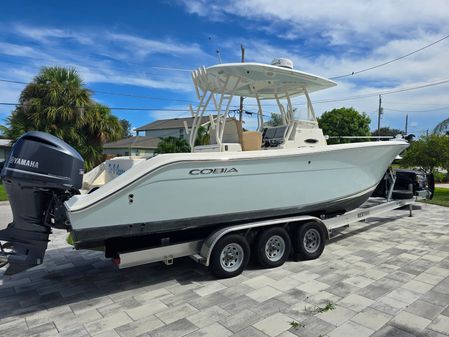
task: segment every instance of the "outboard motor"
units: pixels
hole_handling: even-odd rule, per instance
[[[68,224],[64,202],[79,191],[82,185],[83,169],[83,159],[77,151],[60,139],[44,132],[32,131],[25,134],[15,142],[10,156],[5,164],[1,174],[9,199],[13,215],[13,222],[8,225],[6,229],[0,230],[0,266],[10,264],[5,274],[9,275],[17,273],[42,263],[47,246],[51,227],[67,229]]]

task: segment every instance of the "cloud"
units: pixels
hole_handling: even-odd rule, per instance
[[[311,3],[289,2],[272,3],[267,1],[255,2],[247,0],[222,4],[212,1],[190,1],[184,5],[189,12],[215,20],[223,20],[230,16],[246,17],[244,28],[251,33],[249,38],[238,37],[245,47],[247,60],[268,63],[275,57],[287,57],[294,61],[296,69],[329,77],[349,73],[378,64],[419,48],[442,37],[442,32],[449,19],[437,12],[446,10],[446,2],[434,1],[418,15],[416,2],[399,2],[391,4],[381,1],[360,4],[352,1],[333,3],[319,1]],[[180,95],[193,97],[190,73],[155,69],[151,66],[164,66],[178,68],[195,68],[200,65],[209,65],[216,62],[216,54],[208,55],[198,44],[181,41],[171,37],[153,38],[101,30],[91,32],[71,31],[46,27],[27,26],[21,25],[15,33],[20,39],[13,39],[0,42],[0,53],[15,56],[22,64],[2,68],[3,77],[27,81],[36,74],[39,66],[52,64],[76,67],[86,83],[109,83],[172,91],[172,97]],[[448,40],[398,62],[356,76],[339,79],[337,87],[311,95],[313,100],[335,99],[398,88],[421,82],[428,82],[449,77],[449,60],[445,57],[449,52]],[[414,111],[425,105],[449,106],[448,85],[384,97],[385,112],[382,123],[402,123],[401,119],[405,112],[386,109],[410,110],[411,121],[425,127],[434,120],[449,114],[446,110],[428,112],[424,115]],[[317,114],[341,106],[351,106],[368,113],[375,119],[378,98],[374,96],[362,99],[314,104]],[[227,35],[220,39],[220,51],[228,61],[240,59],[240,50],[236,46],[236,36]],[[167,118],[181,115],[181,112],[151,112],[151,118]],[[249,117],[246,127],[254,129],[256,119]],[[251,111],[255,110],[254,102],[248,99],[246,107]],[[275,112],[276,108],[267,104],[265,114]],[[401,5],[407,8],[407,16],[398,14]],[[376,18],[375,9],[383,8]],[[251,34],[255,27],[259,30],[258,34]],[[294,99],[300,104],[302,99]],[[175,106],[168,103],[167,108]]]
[[[189,72],[165,71],[151,68],[154,66],[159,66],[183,68],[178,58],[189,54],[189,59],[208,59],[199,46],[194,44],[185,44],[169,39],[155,40],[132,35],[111,33],[107,31],[90,33],[80,32],[74,33],[66,30],[43,27],[16,25],[14,32],[19,39],[14,39],[14,42],[0,41],[0,54],[14,56],[14,60],[4,59],[0,65],[3,77],[15,80],[24,80],[28,81],[33,77],[28,74],[36,74],[40,67],[56,65],[76,68],[86,83],[103,83],[124,84],[157,89],[165,89],[184,92],[193,90]],[[150,65],[146,66],[148,56],[152,56]],[[72,39],[68,44],[67,37]],[[96,41],[91,46],[90,41]]]
[[[121,45],[126,49],[132,52],[136,56],[142,58],[152,54],[188,55],[193,56],[204,55],[203,51],[196,44],[184,44],[177,41],[170,40],[168,39],[163,41],[150,39],[124,34],[109,33],[106,37],[109,41],[122,44]]]
[[[442,0],[428,0],[424,6],[421,0],[400,0],[392,2],[388,0],[368,1],[351,0],[337,1],[320,0],[306,1],[286,0],[282,1],[260,0],[234,0],[224,3],[217,0],[213,1],[197,0],[183,0],[183,5],[189,13],[213,18],[225,15],[243,17],[250,20],[264,22],[259,27],[267,32],[267,27],[271,29],[271,33],[281,38],[299,38],[306,39],[317,34],[331,44],[336,45],[348,45],[365,40],[369,45],[374,41],[384,41],[392,36],[411,36],[423,28],[429,31],[443,31],[449,22],[449,2]]]
[[[53,58],[46,53],[42,51],[40,51],[35,48],[25,45],[15,43],[11,43],[5,42],[0,41],[0,53],[6,55],[31,58],[46,59],[50,60]]]
[[[27,38],[38,41],[42,43],[51,43],[53,39],[73,39],[82,44],[91,44],[95,41],[88,35],[61,29],[40,27],[34,27],[18,24],[14,26],[15,32]]]

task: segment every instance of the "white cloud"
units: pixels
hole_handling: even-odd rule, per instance
[[[92,44],[94,41],[91,36],[77,32],[72,32],[67,30],[51,28],[39,27],[34,27],[22,25],[18,24],[19,25],[15,25],[15,32],[27,38],[38,41],[42,43],[51,43],[53,39],[73,39],[82,44]]]
[[[60,29],[20,25],[16,25],[14,32],[22,38],[20,44],[0,41],[0,54],[9,55],[17,58],[10,63],[0,63],[3,77],[15,80],[22,80],[29,81],[38,71],[40,67],[53,65],[75,67],[86,83],[102,83],[125,84],[158,89],[165,89],[184,92],[192,90],[190,74],[186,72],[153,70],[151,66],[157,65],[170,67],[177,57],[189,55],[189,60],[206,58],[200,47],[194,44],[186,45],[170,39],[158,40],[153,40],[131,35],[109,33],[111,32],[96,32],[89,34],[81,32],[74,33]],[[151,63],[149,67],[145,67],[147,63],[146,56],[158,54],[161,61],[167,63]],[[72,44],[66,44],[64,39],[73,38]],[[95,45],[87,45],[87,41],[96,41]],[[28,41],[33,41],[32,47]]]
[[[425,2],[414,0],[400,0],[394,1],[384,0],[370,1],[348,0],[333,1],[323,0],[308,1],[286,0],[281,1],[261,0],[235,0],[225,3],[219,1],[191,0],[182,1],[188,12],[202,16],[214,18],[221,15],[241,16],[253,20],[263,20],[263,24],[258,26],[265,31],[267,27],[273,29],[272,33],[286,38],[299,37],[306,38],[315,34],[328,39],[330,43],[337,45],[353,44],[355,40],[367,39],[368,44],[370,40],[383,41],[390,36],[409,36],[416,33],[423,27],[428,30],[444,30],[449,22],[449,2],[442,0],[430,0]]]
[[[293,60],[297,69],[326,76],[341,75],[369,67],[397,57],[441,38],[449,20],[445,15],[449,3],[434,0],[420,12],[416,2],[358,2],[352,1],[332,3],[320,1],[305,3],[284,1],[278,2],[241,0],[220,6],[219,2],[194,1],[187,4],[189,12],[215,19],[224,19],[226,15],[241,15],[247,19],[245,26],[252,28],[258,25],[266,32],[280,36],[289,43],[281,43],[277,40],[251,38],[243,42],[246,49],[247,60],[268,63],[275,57],[286,57]],[[2,73],[9,78],[28,81],[37,73],[38,65],[42,65],[44,60],[51,64],[76,66],[86,83],[105,83],[124,84],[172,91],[173,97],[179,92],[191,96],[193,88],[189,73],[179,72],[159,71],[146,66],[160,65],[181,68],[193,68],[203,64],[210,64],[216,61],[215,54],[208,56],[199,45],[170,38],[150,39],[145,37],[108,31],[84,32],[73,32],[45,27],[18,26],[17,34],[33,41],[32,48],[24,42],[20,44],[0,42],[0,53],[16,56],[26,61],[23,65],[3,68]],[[336,88],[313,94],[313,100],[334,99],[376,92],[449,77],[449,60],[445,57],[449,52],[449,39],[412,56],[384,67],[355,76],[340,79]],[[387,107],[398,110],[410,110],[411,121],[424,129],[433,120],[446,117],[449,113],[443,110],[429,112],[424,115],[414,111],[427,104],[449,105],[448,86],[441,86],[384,97],[385,113],[383,123],[390,123],[393,127],[406,112],[387,110]],[[357,100],[316,104],[315,108],[318,114],[333,108],[343,106],[353,106],[376,117],[377,96]],[[236,37],[229,36],[219,41],[223,56],[230,61],[240,59],[240,50],[236,46]],[[181,115],[181,112],[151,112],[151,118],[168,118]],[[255,127],[256,118],[249,118],[246,126],[251,129]],[[299,37],[308,39],[296,45],[289,41]],[[346,48],[336,48],[342,53],[334,53],[331,46],[344,44]],[[407,8],[407,15],[398,12],[401,7]],[[313,53],[308,53],[307,46],[315,48]],[[255,111],[249,99],[248,110]],[[268,106],[265,114],[276,110]],[[64,39],[71,39],[70,46],[64,43]],[[360,53],[356,51],[364,48],[366,52]],[[376,9],[382,13],[375,16]]]
[[[46,59],[50,60],[53,58],[46,53],[42,51],[40,51],[35,48],[29,46],[13,43],[4,42],[0,41],[0,53],[6,55],[31,58]]]
[[[107,34],[106,38],[111,41],[120,43],[124,48],[132,52],[136,56],[142,58],[152,54],[186,55],[195,56],[202,55],[204,54],[200,47],[194,44],[188,44],[188,45],[171,40],[167,40],[163,41],[150,39],[124,34],[109,33],[111,34]]]

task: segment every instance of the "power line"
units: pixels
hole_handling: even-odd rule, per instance
[[[406,88],[389,90],[378,92],[366,94],[351,96],[346,97],[337,99],[321,100],[317,100],[313,103],[315,104],[331,103],[350,100],[354,100],[371,97],[381,95],[383,96],[397,93],[415,90],[436,86],[445,84],[449,83],[449,79],[445,79],[439,81],[431,82]],[[111,108],[109,109],[134,110],[159,110],[163,111],[163,109],[149,108]],[[13,83],[28,84],[24,82],[2,79],[0,81]],[[132,97],[145,97],[143,96],[117,93],[107,92],[102,93],[115,94],[126,95]],[[190,110],[184,109],[167,109],[167,111],[188,111]],[[14,103],[0,103],[2,105],[19,105]],[[157,99],[174,101],[174,99],[167,99],[159,98]],[[147,99],[151,96],[146,96]],[[185,101],[190,103],[190,101],[185,100]],[[305,105],[303,104],[297,104],[300,105]],[[91,91],[95,92],[94,90]]]
[[[125,63],[131,65],[152,69],[161,70],[175,71],[186,72],[191,72],[192,69],[181,68],[165,66],[144,66],[144,65],[127,61],[120,61],[121,63]],[[71,62],[64,62],[57,59],[49,60],[48,58],[27,56],[24,56],[25,58],[33,60],[38,60],[53,63],[63,63],[76,66],[81,66]],[[2,59],[0,62],[5,63],[9,63],[27,65],[29,66],[29,63],[22,62]],[[124,68],[119,68],[114,66],[109,69],[113,69],[125,71],[130,71]],[[112,58],[108,58],[113,61],[117,63],[117,60]],[[137,70],[133,71],[137,73]],[[144,71],[144,73],[146,72],[148,71]],[[105,57],[104,55],[101,56]]]
[[[413,103],[408,102],[390,101],[389,99],[388,104],[389,105],[397,105],[420,106],[424,106],[426,107],[431,106],[435,106],[435,108],[443,107],[446,106],[447,103],[441,104],[443,103],[438,104],[432,103],[417,103],[413,102]]]
[[[382,63],[377,65],[373,66],[353,72],[347,74],[331,77],[329,78],[332,79],[337,79],[351,76],[365,72],[371,70],[387,65],[405,58],[419,52],[432,46],[449,38],[449,35],[447,35],[427,45],[418,49],[396,58]]]
[[[436,82],[425,83],[421,85],[416,86],[402,89],[397,89],[383,92],[380,94],[385,95],[392,94],[402,92],[420,89],[429,87],[436,86],[449,83],[449,79],[444,79],[446,80],[434,81]]]
[[[125,72],[128,74],[137,74],[136,78],[148,80],[155,80],[166,79],[166,75],[156,72],[151,72],[147,70],[137,70],[139,69],[130,70],[124,67],[108,66],[108,69],[117,71],[121,72]],[[76,68],[84,67],[84,66],[70,62],[65,62],[57,60],[50,60],[42,58],[30,57],[27,58],[39,60],[44,60],[48,63],[51,63],[55,65],[60,64],[66,67],[68,66]],[[164,70],[183,71],[187,72],[191,70],[186,69],[170,67],[156,66],[149,66],[146,68],[150,68]],[[0,59],[0,63],[9,63],[30,66],[30,64],[25,62],[14,61],[10,60]],[[142,67],[142,65],[136,63],[128,62],[128,61],[124,63],[137,66]],[[24,82],[22,83],[18,81],[15,83],[22,84],[29,84]],[[34,65],[34,67],[39,67],[38,65]],[[45,65],[39,65],[43,67]]]
[[[384,110],[400,112],[411,112],[409,113],[418,112],[427,112],[436,111],[445,110],[449,109],[449,106],[444,107],[431,109],[421,110],[403,110],[399,109],[383,108]]]
[[[99,90],[95,90],[89,89],[94,93],[99,93],[109,95],[120,96],[136,98],[149,99],[167,101],[172,101],[188,103],[193,103],[193,102],[189,100],[170,98],[164,98],[151,96],[143,95],[139,95],[124,93],[112,92]]]
[[[141,98],[159,100],[168,101],[172,101],[188,103],[195,103],[188,100],[179,99],[163,98],[151,96],[142,95],[138,95],[123,93],[104,91],[100,90],[96,90],[88,89],[95,93],[100,93],[104,94],[121,96],[137,98]],[[27,82],[17,81],[14,80],[0,79],[0,82],[12,83],[23,84],[28,84]],[[187,109],[167,109],[167,111],[184,111],[191,112]],[[250,116],[256,113],[252,112],[246,110],[241,110]],[[123,109],[119,108],[111,108],[109,109],[124,110],[131,110],[127,108]],[[9,103],[1,104],[0,105],[11,105],[14,103]],[[142,110],[152,110],[150,109],[142,108]],[[153,109],[155,110],[159,110],[163,111],[165,109]],[[133,108],[132,110],[136,110],[139,108]],[[269,117],[271,116],[264,115],[262,116]],[[208,111],[213,111],[211,110],[205,110]]]
[[[1,79],[0,78],[0,82],[12,83],[21,84],[25,84],[25,85],[29,83],[25,82],[12,80],[2,79]]]
[[[381,95],[388,95],[403,92],[409,91],[416,90],[429,87],[441,85],[449,83],[449,79],[445,79],[439,81],[426,83],[419,85],[411,87],[400,89],[396,89],[383,91],[351,96],[344,97],[336,99],[331,99],[317,100],[312,103],[314,104],[320,104],[338,102],[344,101],[361,99]],[[270,104],[263,106],[276,107],[277,105]],[[298,103],[295,105],[306,105],[306,103]],[[248,106],[257,106],[254,104],[250,104],[249,102]]]
[[[120,96],[137,98],[148,99],[167,101],[173,101],[187,103],[193,103],[193,102],[189,100],[170,98],[164,98],[151,96],[143,95],[139,95],[124,93],[114,92],[99,90],[95,90],[88,88],[91,91],[95,94],[96,93],[104,94],[109,95]],[[13,83],[18,84],[22,84],[26,85],[30,83],[19,81],[4,79],[0,79],[0,82]]]
[[[347,97],[339,99],[322,100],[318,100],[313,103],[327,103],[343,101],[349,100],[353,100],[370,97],[381,95],[383,96],[397,93],[415,90],[441,85],[449,83],[449,79],[444,79],[446,80],[436,81],[437,82],[424,83],[424,84],[406,88],[390,90],[379,92],[367,94],[352,96]]]
[[[176,112],[190,112],[190,110],[188,109],[174,109],[166,108],[134,107],[107,107],[111,110],[118,110],[139,111],[155,111]],[[15,103],[7,102],[0,102],[0,105],[7,106],[32,106],[32,104]],[[86,107],[80,106],[76,106],[72,108],[79,108],[81,109]],[[204,111],[206,111],[210,112],[211,111],[216,111],[213,109],[208,109]]]

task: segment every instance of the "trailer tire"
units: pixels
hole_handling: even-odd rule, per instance
[[[286,230],[281,227],[273,227],[265,230],[260,233],[256,240],[256,256],[258,264],[263,267],[270,268],[278,267],[284,264],[290,254],[291,244],[291,240]]]
[[[242,273],[242,272],[248,263],[250,256],[250,247],[245,237],[238,234],[230,234],[225,236],[218,241],[213,249],[211,254],[209,267],[213,274],[219,278],[228,278],[236,276]]]
[[[318,258],[322,253],[324,249],[326,237],[325,233],[322,227],[318,223],[314,222],[307,222],[296,229],[293,243],[295,251],[301,260],[310,260]]]

